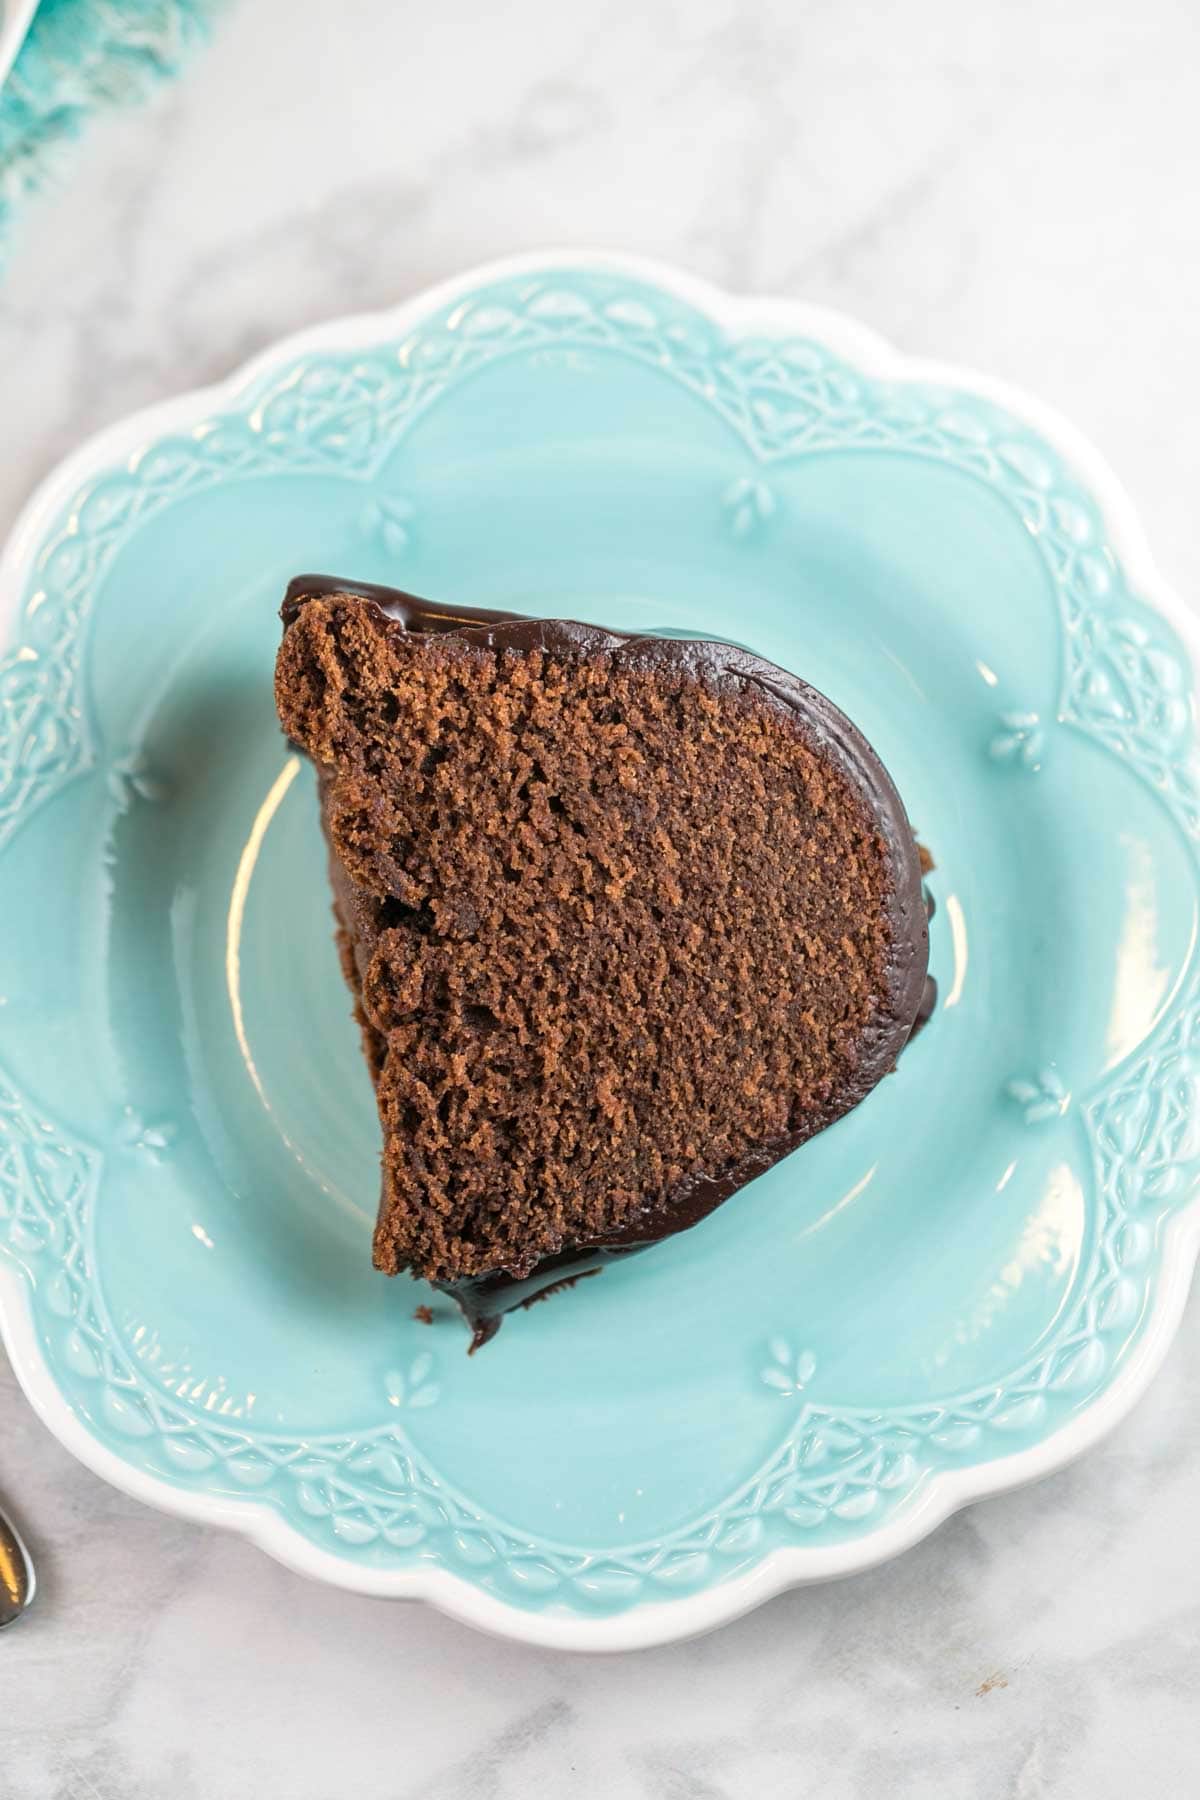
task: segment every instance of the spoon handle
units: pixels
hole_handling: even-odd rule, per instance
[[[33,1565],[25,1546],[12,1523],[0,1508],[0,1630],[15,1622],[28,1607],[34,1598],[36,1580]]]

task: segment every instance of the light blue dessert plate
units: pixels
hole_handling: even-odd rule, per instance
[[[72,457],[28,507],[0,567],[0,917],[0,1320],[20,1379],[50,1427],[94,1469],[157,1506],[242,1530],[291,1566],[367,1593],[421,1597],[492,1631],[569,1648],[622,1648],[688,1635],[793,1584],[867,1566],[915,1541],[957,1505],[1059,1466],[1119,1418],[1162,1357],[1183,1304],[1198,1237],[1197,767],[1188,617],[1156,575],[1127,502],[1088,446],[1038,405],[974,377],[907,361],[847,320],[791,304],[736,301],[685,277],[622,258],[562,254],[493,265],[379,317],[343,322],[278,347],[224,386],[145,412]],[[646,630],[728,636],[805,677],[846,709],[883,756],[936,863],[931,958],[941,995],[933,1021],[864,1105],[685,1234],[511,1321],[478,1357],[444,1301],[431,1328],[413,1317],[428,1290],[370,1267],[379,1144],[371,1094],[335,955],[313,780],[279,735],[270,688],[282,587],[304,569],[388,581],[433,597]]]

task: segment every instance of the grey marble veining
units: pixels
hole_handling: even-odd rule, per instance
[[[1200,154],[1196,130],[1200,11],[1186,0],[879,6],[832,0],[656,0],[588,8],[525,0],[497,9],[243,0],[182,87],[92,133],[59,193],[30,212],[0,299],[0,527],[61,453],[133,407],[219,376],[282,333],[350,309],[377,308],[482,258],[548,243],[601,243],[661,256],[738,287],[794,294],[856,313],[910,350],[973,364],[1028,387],[1076,419],[1114,463],[1139,506],[1164,570],[1183,592],[1200,596],[1200,443],[1179,396],[1200,395]],[[60,1450],[0,1373],[0,1484],[38,1551],[43,1588],[32,1616],[2,1639],[1,1800],[221,1800],[274,1792],[295,1800],[514,1800],[536,1792],[673,1800],[961,1800],[1103,1800],[1200,1792],[1200,1314],[1194,1301],[1167,1367],[1135,1415],[1098,1451],[1039,1487],[976,1507],[895,1564],[854,1581],[786,1596],[708,1639],[631,1659],[571,1659],[491,1642],[424,1610],[357,1599],[301,1582],[240,1541],[154,1515],[103,1486]]]

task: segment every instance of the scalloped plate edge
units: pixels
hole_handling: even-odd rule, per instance
[[[1200,1194],[1165,1229],[1160,1273],[1150,1316],[1114,1380],[1072,1422],[1025,1451],[963,1469],[932,1474],[911,1504],[878,1531],[839,1546],[776,1549],[751,1571],[681,1600],[649,1603],[605,1620],[572,1613],[521,1611],[443,1569],[377,1570],[353,1565],[305,1539],[265,1504],[187,1491],[133,1467],[94,1438],[59,1391],[40,1351],[26,1281],[14,1268],[0,1265],[0,1333],[19,1383],[43,1423],[77,1459],[120,1490],[164,1512],[239,1532],[294,1571],[364,1595],[424,1600],[449,1616],[499,1636],[557,1649],[612,1653],[682,1640],[731,1621],[790,1588],[866,1570],[915,1545],[960,1508],[1056,1472],[1098,1442],[1128,1413],[1160,1367],[1180,1322],[1200,1248]],[[1135,593],[1163,613],[1188,649],[1195,672],[1200,673],[1200,624],[1158,572],[1134,506],[1101,455],[1065,418],[1006,383],[952,365],[905,356],[869,329],[833,310],[791,301],[739,297],[654,261],[606,251],[535,252],[491,262],[416,295],[395,309],[335,321],[279,341],[220,383],[154,405],[101,432],[58,465],[25,505],[0,557],[0,642],[18,606],[25,574],[51,520],[88,479],[161,437],[235,405],[243,391],[281,364],[310,354],[366,348],[403,332],[454,300],[496,281],[569,270],[606,272],[664,290],[718,323],[730,336],[811,337],[872,377],[920,382],[971,393],[1020,419],[1051,444],[1093,492]]]

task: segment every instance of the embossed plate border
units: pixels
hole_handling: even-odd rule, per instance
[[[128,1462],[90,1433],[59,1388],[41,1352],[28,1285],[8,1260],[0,1261],[0,1329],[19,1379],[38,1413],[69,1450],[111,1483],[163,1510],[241,1531],[290,1568],[359,1592],[428,1600],[447,1613],[489,1631],[559,1648],[618,1651],[683,1638],[733,1618],[788,1587],[872,1567],[917,1542],[958,1507],[1056,1470],[1100,1439],[1130,1408],[1159,1366],[1180,1319],[1200,1245],[1200,1198],[1194,1192],[1168,1216],[1150,1316],[1107,1384],[1071,1420],[1030,1448],[981,1463],[933,1471],[881,1525],[838,1543],[773,1549],[749,1570],[673,1599],[644,1601],[606,1617],[559,1610],[525,1611],[443,1567],[378,1568],[305,1538],[269,1503],[173,1486],[165,1477]],[[149,409],[95,438],[58,468],[27,505],[0,561],[0,633],[16,610],[27,575],[63,506],[100,473],[208,417],[234,412],[244,395],[290,364],[394,341],[469,294],[515,278],[588,271],[659,289],[709,319],[732,342],[808,339],[874,381],[902,382],[975,396],[1023,424],[1054,451],[1103,516],[1106,537],[1134,594],[1163,612],[1200,667],[1200,628],[1157,572],[1130,502],[1097,453],[1062,418],[1006,385],[948,366],[905,358],[869,331],[835,313],[790,302],[739,299],[657,264],[605,253],[554,252],[501,260],[425,293],[393,312],[334,323],[280,343],[222,384]],[[1198,1009],[1195,970],[1164,1034],[1097,1098],[1089,1124],[1099,1162],[1107,1128],[1129,1137],[1102,1186],[1141,1155],[1145,1127],[1137,1115],[1138,1071],[1149,1056],[1169,1054],[1173,1035],[1194,1030]],[[1059,715],[1104,743],[1110,727],[1132,735],[1144,766],[1155,763],[1161,698],[1152,678],[1145,705],[1135,694],[1115,727],[1109,696],[1078,685],[1074,654],[1067,654]],[[1162,796],[1194,851],[1198,824],[1194,762],[1168,757],[1141,771]],[[984,1396],[968,1421],[959,1409],[913,1408],[916,1436],[932,1430],[928,1414],[941,1410],[945,1426],[994,1422],[995,1405]],[[776,1388],[804,1386],[803,1353],[793,1368],[787,1346],[775,1345],[764,1378]],[[720,1510],[723,1528],[734,1528],[756,1483],[786,1475],[778,1457]],[[68,1145],[79,1160],[68,1180],[68,1210],[77,1206],[89,1183],[87,1147]],[[38,1122],[20,1118],[20,1099],[0,1086],[0,1112],[6,1107],[36,1158]],[[1089,1333],[1053,1375],[1084,1382]],[[801,1455],[804,1432],[824,1425],[820,1409],[804,1409],[789,1441],[793,1457]],[[1029,507],[1046,523],[1036,470],[1017,470]],[[1033,1363],[1017,1404],[1044,1391],[1050,1372]],[[88,745],[77,742],[65,779],[90,761]],[[1074,573],[1057,569],[1055,585],[1066,608]],[[1072,558],[1069,519],[1057,540],[1063,557]],[[1107,1219],[1114,1234],[1125,1227],[1123,1206]],[[853,1505],[855,1451],[849,1485],[834,1486]],[[75,680],[69,657],[57,671],[68,686]],[[1112,1281],[1120,1282],[1120,1254],[1113,1255]],[[1136,642],[1115,652],[1139,659]],[[52,774],[39,795],[60,785]],[[443,1486],[441,1500],[462,1503]],[[1077,644],[1065,617],[1069,650]]]

